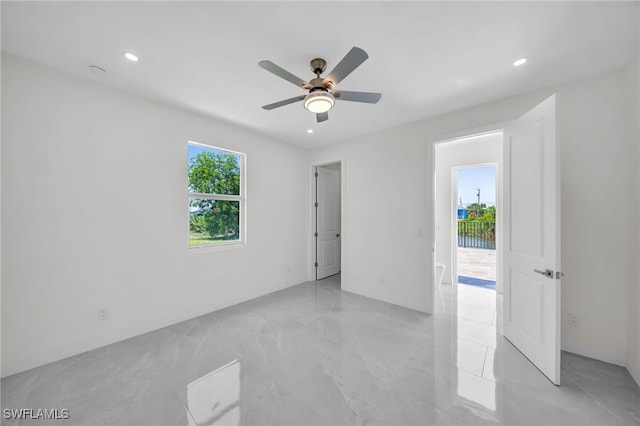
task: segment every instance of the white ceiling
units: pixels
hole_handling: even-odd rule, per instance
[[[432,116],[619,68],[629,63],[639,52],[639,2],[312,2],[55,2],[2,2],[2,50],[101,83],[247,127],[277,139],[308,147],[332,143]],[[382,100],[374,105],[338,101],[327,122],[316,124],[314,115],[297,103],[267,112],[260,106],[305,93],[301,89],[256,66],[260,60],[268,59],[307,81],[313,77],[307,63],[316,56],[328,60],[327,72],[354,46],[362,47],[371,57],[337,87],[344,90],[382,92]],[[523,55],[531,60],[522,68],[513,68],[512,62]],[[141,60],[135,64],[123,58],[125,50],[137,54]],[[96,65],[107,70],[103,75],[92,74],[87,66]]]

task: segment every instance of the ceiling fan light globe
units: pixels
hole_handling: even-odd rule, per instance
[[[335,100],[334,96],[330,93],[326,92],[315,92],[307,95],[304,101],[304,107],[309,111],[316,114],[321,113],[327,112],[334,106]]]

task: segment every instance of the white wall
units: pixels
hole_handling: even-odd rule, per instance
[[[427,223],[422,221],[428,213],[425,196],[426,171],[425,167],[426,151],[424,144],[406,144],[403,140],[417,138],[421,135],[406,136],[411,134],[411,129],[400,128],[345,143],[331,145],[310,152],[310,163],[320,163],[340,159],[343,165],[342,182],[343,188],[342,251],[341,289],[423,311],[430,309],[432,297],[427,286],[427,271],[431,271],[427,258],[431,253],[430,244],[427,252]]]
[[[638,117],[630,117],[625,94],[632,89],[625,69],[591,78],[451,113],[330,146],[312,150],[310,160],[342,156],[345,160],[347,219],[342,232],[348,237],[342,289],[427,312],[432,312],[433,302],[432,243],[435,237],[431,228],[433,209],[426,201],[433,199],[432,143],[455,135],[462,136],[468,131],[515,119],[556,91],[561,163],[562,219],[562,258],[565,277],[562,282],[562,336],[564,349],[624,366],[629,337],[627,323],[629,283],[636,278],[638,246],[629,239],[637,239],[637,233],[630,233],[638,219],[638,210],[621,208],[627,206],[629,194],[637,194],[638,142],[634,130]],[[566,312],[573,312],[580,317],[580,327],[568,327]]]
[[[452,198],[452,190],[456,192],[456,188],[452,188],[452,169],[481,164],[487,165],[492,163],[499,169],[499,161],[502,144],[502,133],[490,133],[443,143],[436,144],[435,163],[435,204],[434,208],[435,216],[436,262],[445,264],[445,275],[443,281],[450,284],[454,281],[453,275],[456,267],[452,244],[453,221],[458,211],[453,211]]]
[[[636,263],[639,256],[637,247],[631,236],[639,218],[637,209],[615,208],[629,205],[629,200],[637,191],[637,137],[633,129],[639,119],[629,114],[627,96],[631,88],[626,73],[625,69],[588,80],[565,85],[560,91],[558,112],[559,140],[561,153],[562,251],[562,268],[566,275],[562,282],[562,345],[563,349],[624,366],[628,344],[628,297],[629,285],[634,279],[631,263]],[[566,317],[569,312],[578,314],[581,326],[570,327]]]
[[[629,252],[629,261],[632,268],[630,274],[632,278],[629,283],[628,312],[629,335],[628,339],[627,368],[640,386],[640,265],[638,253],[640,249],[640,221],[635,220],[635,232],[638,237],[635,242],[635,246],[631,246]],[[636,183],[636,200],[633,204],[633,197],[627,205],[631,206],[635,205],[640,213],[640,92],[640,67],[637,60],[628,70],[626,76],[630,83],[630,89],[627,93],[629,120],[636,124],[632,129],[636,143],[637,157],[636,174],[630,180]],[[634,229],[630,228],[630,234],[633,234]]]
[[[307,175],[305,151],[232,126],[133,96],[10,56],[2,56],[2,276],[2,372],[3,376],[184,320],[301,282],[306,276],[307,244]],[[188,250],[187,167],[187,139],[247,153],[248,241],[246,248],[217,251],[192,252]],[[112,319],[98,322],[97,311],[109,307]]]

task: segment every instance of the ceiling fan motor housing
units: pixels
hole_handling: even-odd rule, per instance
[[[324,72],[326,68],[326,62],[324,59],[320,58],[315,58],[310,61],[310,67],[312,71],[312,72],[318,76]]]
[[[324,79],[320,78],[316,78],[311,80],[310,79],[309,84],[313,87],[310,89],[310,93],[317,91],[323,91],[327,92],[329,88],[325,85],[325,83]]]

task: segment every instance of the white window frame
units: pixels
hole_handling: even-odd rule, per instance
[[[212,194],[191,192],[187,188],[187,246],[190,251],[200,251],[223,250],[233,248],[237,248],[246,247],[246,154],[241,152],[189,140],[187,143],[187,149],[190,145],[206,149],[235,155],[239,156],[240,164],[240,191],[239,195]],[[239,201],[239,239],[234,241],[227,241],[214,244],[206,244],[194,246],[190,245],[190,214],[189,207],[191,198],[200,198],[225,201]],[[188,148],[187,151],[187,171],[186,175],[188,188],[189,177],[188,160]]]

